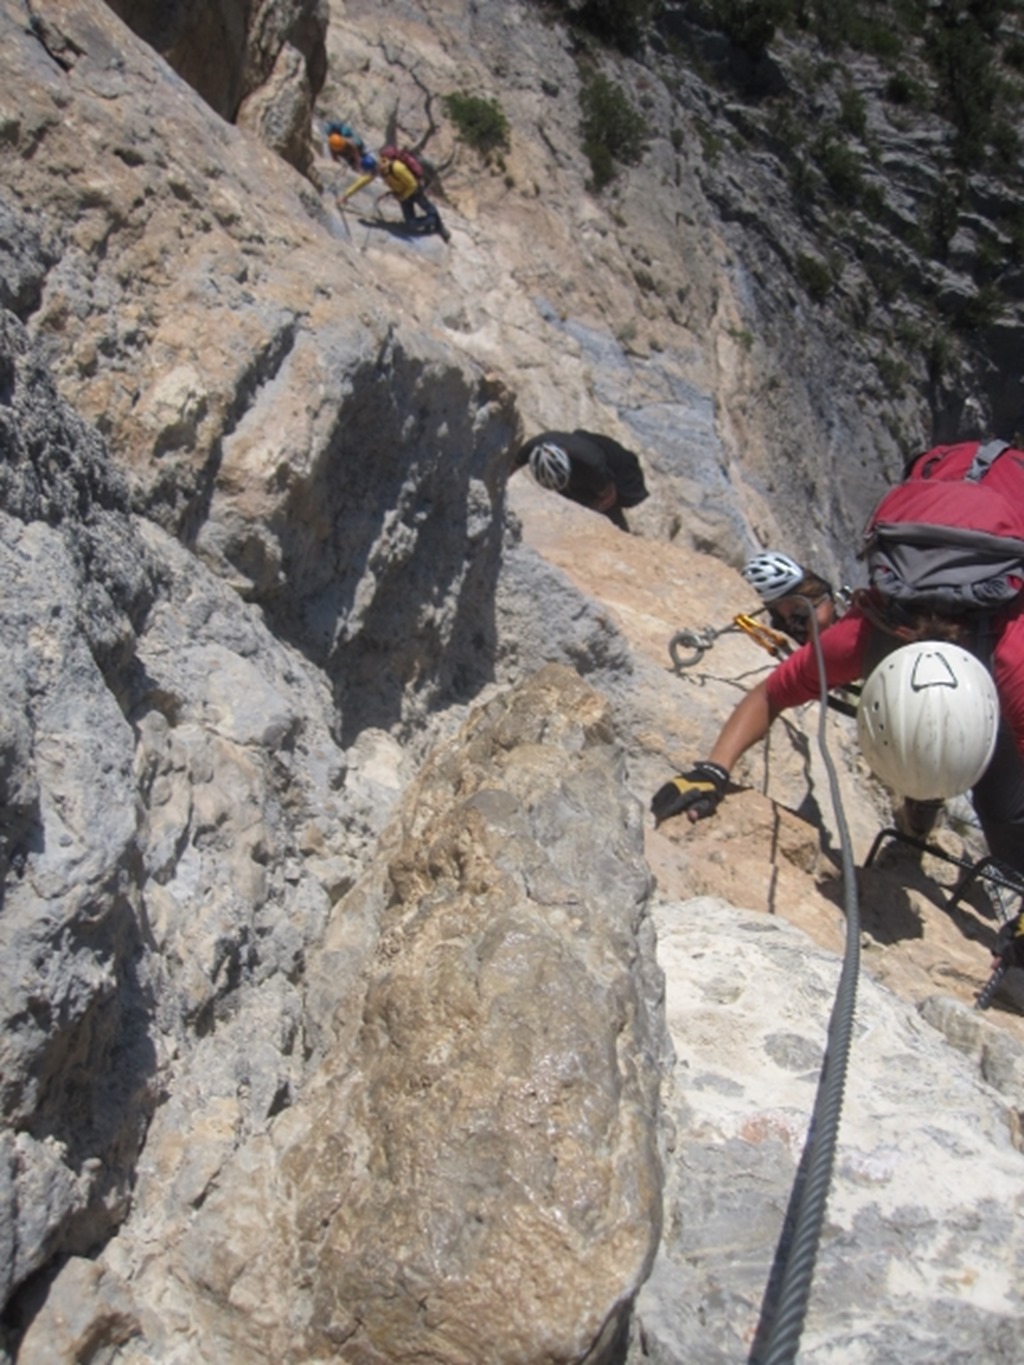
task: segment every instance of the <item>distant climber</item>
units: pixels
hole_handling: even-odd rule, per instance
[[[328,151],[335,162],[343,161],[354,171],[359,171],[361,158],[365,151],[363,139],[353,131],[347,123],[332,121],[326,125]]]
[[[342,205],[353,195],[379,176],[398,200],[405,224],[409,231],[419,235],[440,234],[446,241],[450,240],[450,234],[442,221],[439,211],[427,196],[420,181],[402,160],[385,156],[378,157],[371,153],[364,153],[360,160],[361,174],[338,199]]]
[[[548,431],[535,436],[518,451],[513,462],[513,472],[527,465],[539,485],[583,506],[603,514],[621,530],[630,531],[622,510],[637,506],[649,496],[640,462],[637,456],[614,439],[601,434],[577,429],[571,433]]]

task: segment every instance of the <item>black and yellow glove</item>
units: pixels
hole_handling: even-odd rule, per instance
[[[707,761],[700,761],[690,770],[666,783],[656,792],[651,802],[651,810],[657,824],[684,811],[692,811],[697,819],[706,818],[714,813],[724,796],[729,779],[729,773],[718,764]]]
[[[999,931],[994,956],[1007,967],[1024,967],[1024,909],[1017,916],[1003,924]]]

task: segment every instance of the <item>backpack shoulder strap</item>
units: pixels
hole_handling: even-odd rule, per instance
[[[1000,440],[992,440],[979,446],[974,456],[970,468],[965,476],[966,480],[975,482],[980,481],[999,457],[1007,450],[1011,448],[1008,442]]]
[[[983,610],[969,614],[967,618],[967,636],[961,643],[972,654],[992,673],[995,646],[1001,632],[996,626],[996,612]]]

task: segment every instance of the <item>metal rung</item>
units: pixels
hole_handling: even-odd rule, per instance
[[[864,864],[865,868],[872,864],[883,843],[888,839],[895,839],[918,850],[939,858],[960,868],[961,874],[948,903],[950,909],[955,908],[975,880],[981,879],[1010,890],[1024,898],[1024,877],[989,854],[973,862],[955,856],[928,842],[903,833],[893,826],[880,831],[873,843]],[[1007,970],[1006,963],[999,963],[992,972],[987,982],[976,997],[975,1008],[982,1011],[988,1008]]]
[[[888,839],[893,839],[919,850],[940,858],[957,866],[966,871],[972,870],[975,864],[951,854],[939,847],[926,841],[904,833],[895,827],[888,827],[881,830],[875,839],[864,863],[865,867],[871,866],[884,841]]]
[[[871,866],[883,843],[888,839],[894,839],[920,851],[941,859],[961,869],[961,875],[951,895],[949,904],[952,909],[959,903],[975,880],[981,879],[1010,890],[1024,897],[1024,876],[1009,868],[991,855],[986,855],[980,859],[971,861],[956,856],[933,844],[906,834],[894,827],[889,827],[880,831],[873,843],[864,864],[865,868]]]

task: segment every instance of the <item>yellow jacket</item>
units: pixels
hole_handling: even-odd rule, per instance
[[[386,171],[379,172],[387,187],[401,202],[415,193],[418,187],[418,181],[411,171],[400,161],[396,159],[389,162]],[[367,172],[360,176],[340,197],[343,202],[373,180],[378,172]]]

